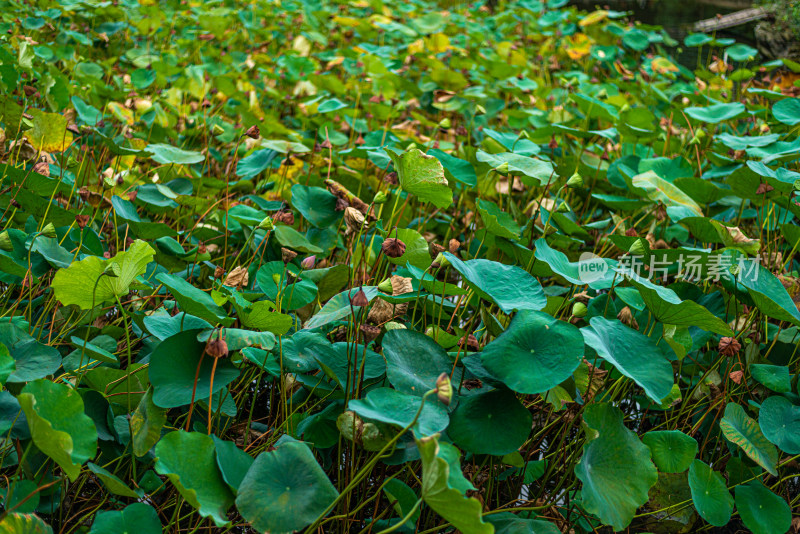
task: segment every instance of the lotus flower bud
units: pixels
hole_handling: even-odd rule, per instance
[[[273,273],[272,278],[273,282],[277,285],[276,286],[280,287],[281,283],[281,274],[279,273]]]
[[[6,251],[13,251],[13,245],[8,231],[3,231],[0,235],[0,249]]]
[[[578,173],[574,173],[569,179],[566,183],[567,187],[575,189],[575,188],[579,188],[583,187],[584,183],[583,179]]]
[[[313,269],[316,263],[316,256],[312,255],[305,258],[301,261],[301,267],[305,270],[309,270]]]
[[[452,399],[453,392],[450,378],[447,373],[443,373],[437,378],[436,385],[436,393],[439,400],[445,405],[449,405]]]
[[[380,291],[387,294],[393,294],[393,287],[391,282],[391,278],[387,278],[377,286]]]
[[[499,174],[503,175],[507,174],[509,170],[509,166],[507,162],[504,162],[493,169],[493,170]]]
[[[397,258],[402,257],[406,250],[406,246],[404,242],[397,238],[388,238],[384,240],[381,248],[382,252],[389,258]]]
[[[372,202],[377,205],[383,204],[388,200],[388,196],[384,192],[380,191],[375,194],[375,195]]]
[[[42,229],[41,234],[45,237],[51,238],[55,238],[57,237],[56,230],[53,224],[54,223],[49,223]]]
[[[218,136],[224,134],[225,132],[224,128],[218,124],[214,124],[212,128],[212,134],[216,136]]]
[[[274,223],[271,217],[267,216],[259,223],[258,228],[264,229],[270,231],[274,229]]]
[[[572,316],[577,317],[583,317],[587,315],[588,309],[584,303],[580,302],[573,303],[572,312]]]
[[[643,240],[640,238],[633,242],[629,249],[629,254],[635,256],[644,256],[647,251]]]

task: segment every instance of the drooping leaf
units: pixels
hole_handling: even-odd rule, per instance
[[[215,446],[211,437],[202,433],[179,430],[168,434],[159,441],[155,449],[155,469],[157,473],[167,476],[186,501],[198,510],[200,516],[210,518],[219,528],[229,524],[225,513],[234,501],[233,495],[224,481],[217,465],[215,455]]]
[[[451,467],[446,460],[438,456],[438,440],[436,435],[417,440],[417,446],[420,452],[423,470],[422,481],[422,497],[426,504],[464,534],[494,534],[494,526],[483,521],[480,502],[473,498],[468,498],[449,485],[449,472]]]
[[[598,516],[604,524],[611,525],[616,532],[626,528],[632,520],[637,508],[647,502],[649,489],[657,482],[658,473],[650,458],[650,449],[641,442],[635,434],[624,426],[622,412],[617,408],[605,403],[588,405],[584,413],[584,422],[596,435],[584,445],[581,460],[575,468],[575,473],[582,483],[582,506],[589,512]]]
[[[144,274],[147,266],[155,254],[155,250],[144,241],[137,240],[125,251],[119,252],[112,259],[104,260],[96,256],[91,256],[56,272],[51,285],[58,300],[65,305],[74,304],[85,310],[95,306],[111,302],[129,293],[129,287],[136,277]]]
[[[348,403],[348,408],[363,418],[404,427],[411,424],[420,407],[421,398],[388,388],[379,388],[369,392],[364,399],[357,399]],[[412,428],[417,435],[424,436],[443,431],[447,427],[449,420],[445,407],[429,399],[424,405],[417,421]]]
[[[84,403],[79,393],[70,386],[41,379],[27,384],[18,397],[19,402],[26,415],[34,444],[57,463],[73,482],[78,478],[82,464],[95,455],[97,446],[97,429],[91,418],[84,413]]]
[[[424,202],[430,202],[439,209],[447,208],[452,202],[452,192],[444,175],[443,165],[433,156],[424,155],[418,148],[401,154],[397,154],[390,150],[386,150],[394,164],[398,177],[400,185],[404,190],[417,196]]]
[[[659,402],[670,394],[673,384],[673,376],[672,367],[663,354],[659,346],[650,338],[627,326],[618,320],[611,320],[598,316],[590,318],[590,326],[581,329],[586,344],[595,350],[599,356],[615,366],[621,373],[630,378],[645,390],[646,394],[655,401]],[[645,353],[648,358],[642,358]]]

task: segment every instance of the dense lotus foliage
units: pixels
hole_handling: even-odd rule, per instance
[[[764,60],[749,46],[699,33],[677,42],[660,28],[638,25],[621,11],[582,12],[561,1],[522,0],[496,6],[406,1],[0,0],[0,460],[2,467],[0,533],[392,532],[535,533],[749,531],[779,534],[798,528],[800,460],[799,331],[800,161],[800,63]],[[678,49],[696,51],[696,64],[678,64]]]

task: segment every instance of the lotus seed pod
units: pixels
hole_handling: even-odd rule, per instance
[[[572,311],[572,316],[577,317],[583,317],[587,314],[588,310],[587,306],[581,302],[577,302],[573,304]]]

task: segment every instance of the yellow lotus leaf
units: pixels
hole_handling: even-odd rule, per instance
[[[425,38],[425,45],[427,50],[432,53],[439,53],[444,52],[452,48],[450,45],[450,41],[448,36],[442,33],[436,33]]]
[[[678,72],[679,68],[667,59],[663,57],[656,57],[651,61],[651,66],[654,71],[658,73],[663,74],[674,72]]]
[[[132,110],[128,109],[124,105],[117,102],[110,102],[107,106],[108,111],[109,111],[119,120],[129,125],[134,125],[134,116]]]
[[[582,33],[575,33],[567,39],[567,46],[566,51],[570,58],[574,60],[578,60],[588,55],[591,49],[592,41],[588,36]]]
[[[595,24],[604,20],[608,18],[609,11],[605,10],[598,10],[589,14],[582,19],[579,23],[579,27],[586,27]]]
[[[67,119],[62,115],[55,113],[49,113],[36,109],[28,109],[33,118],[33,127],[25,132],[25,136],[28,140],[37,150],[47,152],[63,152],[72,143],[73,137],[72,133],[67,130]]]
[[[408,45],[408,52],[412,55],[420,53],[425,50],[425,44],[422,39],[418,39]]]

